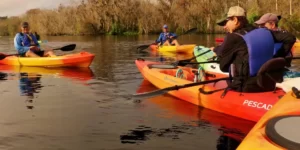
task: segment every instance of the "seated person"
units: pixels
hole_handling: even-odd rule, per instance
[[[160,34],[160,35],[158,39],[157,38],[156,43],[159,43],[159,45],[165,45],[169,46],[172,45],[179,46],[179,44],[177,40],[176,41],[177,35],[174,33],[168,32],[168,26],[166,25],[164,25],[162,30],[164,31]]]
[[[276,34],[272,31],[265,28],[257,28],[249,24],[246,17],[246,13],[244,9],[238,6],[235,6],[230,8],[227,14],[227,17],[217,24],[227,27],[226,29],[229,33],[225,36],[224,41],[218,48],[214,50],[220,62],[220,70],[224,72],[228,72],[232,75],[232,79],[229,83],[228,87],[233,90],[244,92],[261,92],[270,91],[274,90],[276,83],[275,81],[270,84],[264,86],[258,85],[259,72],[263,65],[272,59],[274,55],[274,47],[275,43],[283,43],[282,47],[278,52],[287,53],[290,51],[296,40],[295,36],[285,32],[285,33]]]
[[[23,22],[21,25],[21,32],[16,34],[15,38],[14,39],[14,45],[20,56],[27,57],[46,57],[51,56],[49,57],[56,56],[53,51],[54,50],[49,49],[44,51],[40,49],[40,46],[36,38],[33,34],[28,31],[30,31],[30,27],[28,23],[27,22]]]

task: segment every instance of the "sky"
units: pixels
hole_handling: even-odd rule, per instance
[[[18,16],[24,14],[27,10],[35,8],[57,8],[60,3],[67,5],[75,2],[80,0],[0,0],[0,16],[9,16],[7,17],[14,16]]]

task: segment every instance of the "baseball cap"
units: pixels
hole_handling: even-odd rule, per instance
[[[29,25],[29,23],[27,22],[22,22],[21,25],[21,27],[25,28],[23,27],[28,27]]]
[[[166,29],[167,28],[169,27],[165,24],[165,25],[162,27]]]
[[[229,19],[228,19],[229,17],[238,16],[246,16],[246,12],[245,11],[242,7],[238,6],[232,6],[234,7],[230,7],[228,12],[224,18],[217,22],[218,25],[223,26],[226,24]]]
[[[259,24],[257,25],[263,24],[270,21],[278,22],[281,18],[281,16],[276,14],[271,13],[268,13],[264,14],[264,15],[260,17],[261,18],[254,23],[257,24]]]

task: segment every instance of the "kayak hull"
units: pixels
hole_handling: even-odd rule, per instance
[[[299,111],[300,103],[299,99],[297,99],[293,93],[294,92],[289,92],[276,103],[273,108],[264,115],[256,124],[241,143],[237,149],[238,150],[252,150],[256,149],[265,150],[281,150],[292,149],[282,146],[285,145],[281,139],[280,143],[279,143],[272,140],[271,141],[272,137],[269,137],[266,133],[266,124],[268,124],[270,120],[278,117],[293,116],[299,116],[300,114],[300,109]],[[296,129],[290,128],[286,126],[286,130],[292,133],[291,129],[292,130],[298,130]]]
[[[38,67],[89,67],[93,60],[95,56],[96,55],[86,52],[79,52],[81,53],[69,54],[61,56],[51,57],[25,57],[9,56],[2,60],[0,60],[0,65],[8,65],[19,66]]]
[[[196,45],[194,44],[185,45],[175,46],[161,46],[158,48],[157,49],[157,45],[153,44],[151,45],[150,46],[150,47],[152,51],[167,52],[185,53],[189,53],[192,54],[193,52],[193,50]]]
[[[278,100],[280,96],[284,95],[284,91],[280,89],[276,89],[276,92],[247,93],[243,93],[232,91],[228,91],[225,97],[221,98],[222,93],[223,95],[223,90],[216,92],[212,94],[204,94],[199,92],[199,87],[206,91],[212,91],[218,89],[222,89],[227,87],[226,81],[218,81],[220,82],[202,85],[185,88],[178,90],[174,90],[167,93],[187,102],[222,113],[226,114],[240,118],[252,121],[257,122],[263,114],[267,112]],[[136,60],[136,64],[144,78],[160,89],[171,87],[176,85],[180,85],[192,83],[194,76],[192,72],[193,70],[192,68],[182,67],[177,67],[184,70],[184,78],[182,79],[175,76],[177,69],[165,69],[149,68],[148,65],[151,64],[157,64],[157,62],[152,62],[141,60]],[[206,76],[205,80],[216,79],[225,76],[221,74],[215,74],[215,77],[210,77]]]

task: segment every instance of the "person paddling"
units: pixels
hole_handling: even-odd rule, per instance
[[[164,31],[159,35],[159,37],[156,41],[156,43],[159,43],[158,46],[161,45],[166,45],[168,46],[172,45],[179,46],[179,44],[177,40],[176,41],[177,36],[176,34],[168,31],[168,26],[166,25],[164,25],[162,30]]]
[[[281,51],[285,53],[289,52],[296,40],[295,36],[285,32],[275,33],[265,28],[257,28],[249,24],[246,15],[246,11],[242,8],[238,6],[234,6],[229,9],[226,18],[217,23],[218,25],[227,27],[225,28],[229,33],[225,36],[224,41],[219,48],[217,55],[219,59],[220,63],[220,67],[221,71],[225,72],[229,72],[230,76],[232,76],[232,80],[228,84],[228,88],[238,91],[245,92],[258,92],[271,91],[275,89],[276,82],[261,86],[258,82],[258,75],[261,68],[264,64],[273,58],[274,48],[274,43],[283,43]],[[261,76],[267,76],[266,74]]]
[[[18,53],[21,57],[46,57],[50,56],[51,57],[56,56],[53,51],[53,50],[50,49],[45,51],[41,50],[40,46],[36,38],[30,31],[30,27],[28,22],[22,22],[21,25],[21,32],[16,34],[14,40],[14,45]]]

